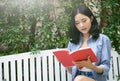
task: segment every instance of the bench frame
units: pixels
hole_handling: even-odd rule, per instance
[[[62,66],[53,55],[52,52],[52,51],[56,49],[52,49],[50,50],[43,50],[36,54],[31,54],[31,52],[28,52],[19,54],[3,56],[0,57],[0,81],[71,81],[71,74],[70,74],[66,71],[65,67]],[[108,81],[117,81],[117,77],[120,73],[120,66],[119,61],[120,63],[120,56],[116,53],[118,52],[112,51],[111,50],[112,55],[111,60],[111,68],[109,72],[108,79]]]

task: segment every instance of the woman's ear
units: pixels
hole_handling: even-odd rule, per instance
[[[94,18],[92,15],[90,19],[92,23],[93,20]]]

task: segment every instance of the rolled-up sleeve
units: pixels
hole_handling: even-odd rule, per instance
[[[102,45],[101,58],[101,62],[100,66],[104,67],[103,68],[103,72],[102,75],[107,75],[109,71],[110,67],[110,63],[111,55],[111,45],[110,41],[108,37],[103,37],[102,42],[103,42]]]

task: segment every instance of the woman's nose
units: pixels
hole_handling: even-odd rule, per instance
[[[80,23],[81,28],[83,25],[84,27],[83,23]]]

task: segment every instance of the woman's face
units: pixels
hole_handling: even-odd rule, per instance
[[[88,34],[89,34],[89,31],[91,27],[91,22],[90,18],[82,14],[78,13],[75,17],[75,25],[77,28],[83,35]]]

